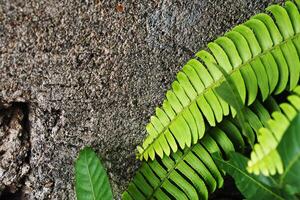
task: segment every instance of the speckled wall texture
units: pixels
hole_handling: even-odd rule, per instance
[[[146,134],[144,128],[156,105],[161,104],[165,93],[180,67],[198,50],[205,47],[206,43],[228,30],[236,24],[242,22],[250,16],[261,11],[272,1],[268,0],[191,0],[187,1],[153,0],[146,1],[74,0],[0,0],[0,94],[1,124],[0,139],[1,160],[6,156],[12,158],[11,162],[20,162],[21,167],[9,171],[0,160],[0,188],[10,184],[10,189],[15,190],[22,186],[25,193],[25,199],[74,199],[73,182],[73,164],[79,149],[86,145],[91,145],[103,159],[104,163],[108,170],[114,192],[118,196],[126,187],[139,163],[135,159],[135,146],[141,143]],[[15,132],[14,122],[22,126],[16,131],[21,131],[24,137],[14,137],[16,141],[11,143],[17,151],[28,153],[21,158],[9,151],[11,147],[4,143],[11,132]],[[15,173],[19,177],[10,182],[4,179],[5,173]]]

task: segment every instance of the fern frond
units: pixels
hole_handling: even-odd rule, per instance
[[[259,130],[258,138],[258,142],[251,153],[251,160],[249,160],[247,170],[251,173],[257,174],[261,173],[267,176],[272,175],[279,173],[279,174],[283,173],[283,165],[279,154],[276,149],[283,135],[290,125],[290,124],[300,111],[300,86],[297,86],[294,90],[292,95],[287,97],[289,103],[284,103],[280,104],[281,111],[276,111],[272,113],[272,119],[268,120],[264,127]]]
[[[183,149],[197,143],[203,137],[207,127],[213,127],[231,112],[234,117],[237,112],[231,107],[216,93],[215,89],[226,81],[223,75],[219,69],[220,66],[228,73],[235,84],[244,105],[251,105],[257,97],[259,90],[263,101],[267,99],[269,95],[273,93],[278,94],[287,88],[290,90],[295,88],[299,79],[300,67],[299,55],[300,53],[300,29],[299,0],[294,3],[287,1],[284,7],[277,5],[273,5],[267,8],[268,14],[258,14],[243,24],[237,26],[223,36],[208,44],[208,51],[202,50],[196,54],[194,58],[188,61],[181,71],[177,74],[176,79],[172,85],[172,89],[166,93],[166,98],[161,107],[156,108],[155,116],[152,116],[149,123],[146,128],[148,135],[141,146],[138,146],[138,157],[145,160],[154,159],[156,154],[161,158],[165,155],[169,156],[171,152],[175,152],[179,149]]]
[[[210,130],[208,134],[202,138],[200,143],[195,144],[183,151],[179,149],[176,153],[172,153],[170,157],[165,156],[163,159],[159,159],[152,161],[144,162],[132,181],[128,186],[128,190],[123,193],[123,199],[134,199],[138,200],[143,199],[150,199],[154,198],[159,199],[208,199],[208,194],[212,192],[217,188],[220,188],[223,184],[222,172],[218,169],[211,157],[212,153],[218,152],[221,154],[226,155],[235,150],[234,146],[227,134],[220,128],[215,128]],[[236,131],[234,134],[236,138],[242,138],[240,131],[232,122],[228,121],[222,125],[228,130],[234,127]]]

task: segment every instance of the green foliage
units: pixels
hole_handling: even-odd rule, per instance
[[[280,171],[277,147],[278,143],[276,135],[265,135],[266,127],[278,133],[289,124],[284,122],[278,126],[274,125],[276,121],[285,119],[281,116],[292,117],[290,112],[298,110],[300,87],[295,88],[298,84],[300,72],[300,16],[299,12],[300,0],[295,3],[287,1],[284,6],[274,5],[267,8],[268,14],[263,13],[254,16],[243,24],[237,26],[223,36],[208,44],[208,49],[199,51],[183,68],[177,75],[171,89],[166,94],[166,98],[161,107],[157,107],[155,115],[151,117],[150,122],[146,128],[148,135],[141,146],[137,148],[138,152],[137,157],[145,160],[127,190],[123,194],[123,199],[208,199],[208,195],[223,185],[223,171],[217,167],[212,159],[212,153],[219,154],[217,163],[230,174],[243,179],[239,183],[245,196],[250,198],[269,199],[283,199],[287,198],[286,192],[278,191],[274,188],[273,179],[248,173],[246,169],[247,160],[241,157],[233,155],[238,161],[224,161],[223,159],[232,155],[231,151],[243,152],[245,147],[252,146],[257,138],[259,143],[254,146],[255,155],[259,155],[253,162],[255,166],[262,160],[263,167],[267,165],[263,157],[268,156],[267,160],[273,162],[272,175],[276,168]],[[290,104],[278,104],[272,96],[287,91],[293,91],[293,95],[288,97]],[[285,185],[291,193],[298,190],[291,185]],[[249,166],[248,170],[258,171],[263,168]],[[276,153],[269,154],[261,149],[269,149],[272,153],[274,148]],[[298,166],[298,162],[294,165],[289,162],[289,166]],[[269,169],[264,169],[265,173],[270,173]],[[246,188],[248,182],[252,185]],[[272,142],[272,137],[277,140]]]
[[[76,186],[76,195],[78,200],[109,200],[113,199],[110,184],[106,172],[101,163],[99,159],[95,153],[91,148],[85,148],[79,152],[79,156],[77,160],[75,165],[76,181],[75,188]]]
[[[233,152],[230,153],[230,158],[227,162],[217,154],[213,156],[214,159],[217,165],[233,177],[238,188],[244,196],[248,199],[299,199],[300,189],[299,190],[300,180],[300,132],[300,111],[298,110],[296,114],[291,117],[293,118],[287,118],[288,122],[287,126],[283,126],[285,130],[282,132],[282,136],[276,147],[272,151],[277,153],[276,157],[270,153],[264,156],[264,158],[269,158],[267,161],[271,162],[263,166],[268,168],[261,170],[270,170],[270,165],[272,168],[276,167],[275,162],[280,163],[282,168],[279,172],[282,174],[275,176],[269,176],[268,172],[265,177],[261,174],[256,175],[248,173],[246,170],[246,166],[249,161],[248,159],[241,155]],[[273,128],[275,123],[280,127],[282,122],[280,121],[274,121]],[[263,150],[262,151],[266,150],[265,146],[261,146]],[[264,134],[268,132],[260,132]],[[280,160],[276,160],[277,156]]]
[[[204,137],[202,141],[183,151],[179,150],[168,157],[143,163],[142,166],[135,176],[134,180],[130,183],[127,191],[123,195],[123,199],[151,199],[155,197],[157,199],[172,199],[172,197],[176,199],[207,199],[209,193],[213,192],[216,188],[220,188],[223,184],[223,179],[222,174],[216,166],[209,154],[217,152],[221,154],[223,152],[226,154],[234,150],[233,144],[223,130],[216,128],[211,130],[211,134]],[[241,137],[240,133],[233,123],[229,121],[223,126],[231,126],[237,129],[237,134]]]
[[[242,129],[242,132],[244,136],[248,139],[248,142],[252,147],[255,141],[255,134],[250,130],[250,126],[247,120],[246,119],[244,112],[245,112],[245,107],[241,98],[239,95],[238,89],[232,79],[226,71],[220,67],[221,66],[216,65],[219,69],[225,78],[226,82],[225,82],[218,87],[216,89],[217,94],[231,106],[234,108],[237,114],[237,119]]]
[[[197,143],[183,150],[179,150],[175,153],[171,153],[170,157],[166,156],[161,159],[159,158],[153,161],[144,162],[127,189],[123,194],[123,199],[150,199],[154,198],[159,199],[208,199],[208,195],[213,192],[218,188],[222,187],[224,180],[222,171],[216,165],[211,156],[214,152],[225,158],[229,156],[230,152],[237,150],[243,152],[246,142],[243,137],[242,132],[242,128],[236,119],[229,117],[215,127],[206,130],[205,136]],[[270,113],[276,110],[278,106],[276,102],[272,99],[267,99],[264,105],[256,100],[250,108],[245,108],[245,117],[249,123],[251,130],[255,133],[263,126],[262,121],[270,119]],[[271,107],[269,102],[273,102]]]
[[[271,187],[273,181],[269,178],[261,176],[258,176],[248,173],[246,169],[247,163],[247,158],[235,152],[230,152],[230,160],[226,161],[218,155],[214,155],[214,159],[219,167],[225,171],[234,178],[236,185],[241,192],[245,197],[245,198],[250,200],[265,199],[270,199],[283,200],[286,198],[283,196],[281,196],[280,191],[276,189]]]
[[[129,185],[128,190],[123,193],[123,199],[150,199],[154,198],[159,199],[208,199],[209,194],[213,192],[218,188],[222,187],[223,183],[223,170],[234,176],[238,187],[247,199],[268,199],[272,198],[277,199],[294,199],[285,192],[280,187],[288,188],[291,193],[298,193],[298,188],[292,186],[297,183],[289,184],[277,182],[272,178],[254,175],[247,172],[247,159],[235,154],[232,157],[232,151],[238,150],[242,153],[244,146],[238,146],[245,142],[242,136],[242,130],[236,118],[234,119],[229,117],[215,127],[208,129],[203,139],[189,148],[172,153],[170,157],[165,156],[163,159],[157,159],[153,161],[144,162],[131,183]],[[297,93],[300,91],[299,85],[287,98],[291,104],[282,103],[279,106],[273,98],[269,98],[262,104],[256,100],[250,108],[245,108],[244,115],[250,126],[255,133],[260,133],[264,126],[270,126],[270,123],[276,130],[279,127],[274,124],[269,122],[273,120],[274,115],[269,113],[277,113],[281,115],[287,115],[291,118],[295,114],[296,110],[286,109],[288,105],[300,106],[300,98]],[[288,167],[294,170],[286,174],[290,175],[297,172],[300,157],[299,152],[294,157],[289,159],[296,161],[295,163],[287,162]],[[296,151],[300,149],[299,143],[295,142],[294,147]],[[289,149],[287,155],[291,153],[290,147],[285,146],[281,149]],[[291,181],[294,182],[300,180],[298,175]],[[218,156],[214,155],[214,162],[211,156],[216,152]],[[228,161],[223,161],[226,157],[231,159]],[[282,121],[275,121],[281,125]],[[297,139],[294,134],[293,140]],[[284,144],[289,146],[289,143]]]
[[[222,187],[224,171],[233,176],[236,182],[237,186],[247,199],[294,199],[294,194],[299,193],[300,153],[299,123],[300,97],[300,86],[296,87],[299,81],[300,69],[300,13],[300,0],[287,1],[284,6],[274,5],[267,8],[267,13],[257,14],[243,24],[237,26],[223,36],[208,44],[208,49],[200,51],[190,60],[177,75],[161,107],[156,108],[155,116],[151,117],[150,122],[146,127],[148,134],[142,145],[137,147],[138,152],[137,157],[143,161],[142,165],[129,185],[127,190],[123,193],[122,198],[131,200],[156,199],[208,199],[209,194]],[[78,199],[113,199],[106,173],[96,155],[90,148],[81,151],[76,164],[76,190]],[[291,95],[287,98],[289,102],[278,105],[275,95],[281,94],[287,90]],[[233,151],[242,152],[253,145],[256,141],[250,161]],[[260,172],[266,175],[282,174],[275,177],[264,177]]]
[[[208,49],[199,51],[194,58],[188,61],[181,71],[177,74],[176,79],[172,85],[172,89],[166,93],[166,98],[161,107],[156,108],[156,115],[151,117],[150,122],[146,127],[148,134],[142,145],[137,148],[138,152],[137,156],[141,159],[155,159],[156,153],[161,159],[164,155],[168,156],[179,149],[183,149],[197,143],[205,135],[207,128],[216,126],[219,123],[231,112],[232,116],[236,116],[236,110],[220,97],[216,90],[221,85],[227,82],[226,78],[220,70],[221,67],[229,76],[236,87],[243,105],[249,106],[258,98],[265,102],[269,95],[282,93],[286,89],[292,90],[297,84],[299,79],[300,67],[299,55],[300,53],[300,29],[299,0],[295,4],[289,1],[283,7],[278,5],[273,5],[267,8],[268,14],[259,14],[254,16],[243,24],[237,26],[223,36],[208,44]],[[248,141],[254,141],[253,135],[248,135]]]
[[[267,176],[276,174],[276,172],[280,174],[283,173],[283,165],[279,154],[276,149],[284,134],[290,125],[291,122],[295,117],[300,110],[300,99],[299,95],[300,87],[299,85],[295,90],[294,94],[289,96],[288,99],[289,103],[282,103],[280,106],[281,112],[277,111],[272,113],[272,119],[268,120],[266,127],[259,130],[258,139],[258,144],[255,145],[251,154],[251,159],[248,163],[248,167],[247,168],[249,172],[257,174],[262,173]]]
[[[297,116],[294,118],[279,144],[277,149],[279,153],[283,163],[284,171],[279,180],[279,185],[282,187],[288,188],[292,191],[293,195],[295,193],[300,193],[300,158],[300,112],[298,112]]]

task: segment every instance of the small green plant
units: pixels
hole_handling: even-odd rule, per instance
[[[75,186],[76,190],[76,195],[78,200],[112,200],[113,198],[111,189],[109,181],[106,172],[95,152],[90,148],[87,147],[80,151],[79,156],[76,162],[75,166],[76,182]]]

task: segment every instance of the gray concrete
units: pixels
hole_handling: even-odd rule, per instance
[[[0,93],[1,104],[15,102],[27,102],[30,108],[28,118],[30,125],[29,130],[30,140],[29,159],[30,171],[25,174],[23,182],[26,199],[74,199],[73,182],[73,164],[79,149],[86,145],[91,145],[101,155],[109,173],[114,192],[117,196],[125,189],[139,163],[135,160],[135,146],[141,143],[146,134],[144,128],[155,107],[162,102],[165,92],[174,78],[176,73],[187,60],[198,50],[205,47],[206,43],[228,30],[236,24],[242,22],[255,13],[260,12],[272,1],[268,0],[209,0],[171,1],[167,0],[135,1],[125,1],[117,9],[118,1],[100,0],[38,0],[34,1],[24,0],[0,0]]]

